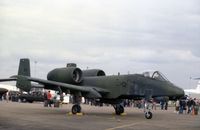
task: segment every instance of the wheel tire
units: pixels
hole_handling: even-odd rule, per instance
[[[115,110],[116,115],[119,115],[124,112],[124,107],[121,105],[116,105]]]
[[[79,105],[77,105],[78,111],[79,114],[81,111],[81,106]]]
[[[73,105],[72,110],[72,114],[76,114],[81,112],[81,106],[79,105]]]
[[[124,108],[121,104],[120,106],[120,114],[123,113],[124,113]]]
[[[150,112],[146,112],[145,115],[146,120],[147,119],[151,119],[153,115],[152,112],[148,111]]]

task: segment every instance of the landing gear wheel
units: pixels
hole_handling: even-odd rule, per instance
[[[75,105],[73,105],[72,110],[72,114],[76,114],[81,112],[81,106],[77,104]]]
[[[124,107],[121,105],[117,105],[113,108],[115,108],[115,111],[116,115],[119,115],[124,112]]]
[[[145,118],[147,119],[151,119],[153,115],[152,112],[148,111],[149,112],[145,112]]]

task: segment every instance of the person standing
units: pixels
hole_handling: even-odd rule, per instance
[[[10,96],[9,97],[9,92],[7,92],[6,95],[6,102],[8,103]]]
[[[48,106],[51,107],[51,100],[52,96],[50,91],[49,90],[47,94]]]
[[[180,102],[178,99],[175,103],[175,113],[176,111],[178,115],[179,112]]]
[[[192,111],[192,103],[191,99],[192,98],[188,99],[187,104],[187,114],[190,114]]]
[[[48,107],[48,100],[47,95],[47,91],[45,91],[44,94],[44,107]]]
[[[168,110],[168,101],[166,101],[165,104],[165,110]]]

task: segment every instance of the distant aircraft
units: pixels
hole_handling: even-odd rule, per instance
[[[67,94],[72,94],[73,96],[74,105],[72,107],[72,114],[81,113],[81,105],[80,107],[81,97],[93,99],[102,103],[108,103],[113,105],[116,114],[119,115],[124,112],[124,107],[122,103],[124,99],[130,99],[139,100],[144,98],[147,102],[150,98],[166,96],[171,100],[175,100],[183,96],[184,96],[184,90],[176,86],[166,79],[160,72],[156,71],[150,76],[149,73],[139,74],[118,75],[106,76],[104,71],[99,69],[80,70],[77,66],[76,68],[76,64],[67,64],[67,66],[62,68],[58,68],[54,69],[47,74],[47,80],[44,79],[34,78],[30,76],[30,66],[29,59],[21,59],[19,67],[18,74],[7,79],[0,79],[1,82],[6,81],[10,81],[17,80],[17,87],[23,90],[28,90],[32,87],[30,81],[36,82],[44,86],[45,89],[59,90],[61,94],[63,91]],[[152,113],[149,109],[145,109],[145,116],[148,120],[152,118]]]
[[[184,90],[186,94],[190,95],[193,94],[200,94],[200,81],[199,79],[196,89],[186,89]]]

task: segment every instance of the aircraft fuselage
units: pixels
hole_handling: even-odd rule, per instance
[[[169,96],[170,99],[178,98],[183,96],[184,95],[184,91],[180,88],[174,85],[168,81],[160,81],[152,78],[146,77],[142,76],[144,75],[137,74],[133,74],[131,75],[124,75],[108,76],[88,77],[84,77],[82,85],[85,86],[94,86],[105,89],[109,90],[111,92],[104,96],[104,98],[112,98],[110,99],[119,98],[128,98],[132,99],[140,97],[151,96],[151,97],[164,96]],[[177,95],[177,97],[174,97],[174,95]]]
[[[138,99],[144,97],[146,98],[151,97],[156,97],[167,96],[171,99],[174,99],[182,97],[184,95],[184,91],[159,75],[162,79],[157,78],[147,77],[141,74],[116,75],[104,76],[83,76],[80,69],[71,67],[72,68],[61,68],[55,69],[49,72],[47,78],[48,80],[65,83],[75,85],[73,84],[80,86],[84,88],[85,87],[98,88],[103,89],[108,91],[108,93],[99,93],[103,96],[100,98],[107,99]],[[86,93],[82,92],[82,96],[86,97],[89,95]],[[73,94],[73,90],[71,90],[72,95]],[[65,91],[67,90],[62,90]]]

